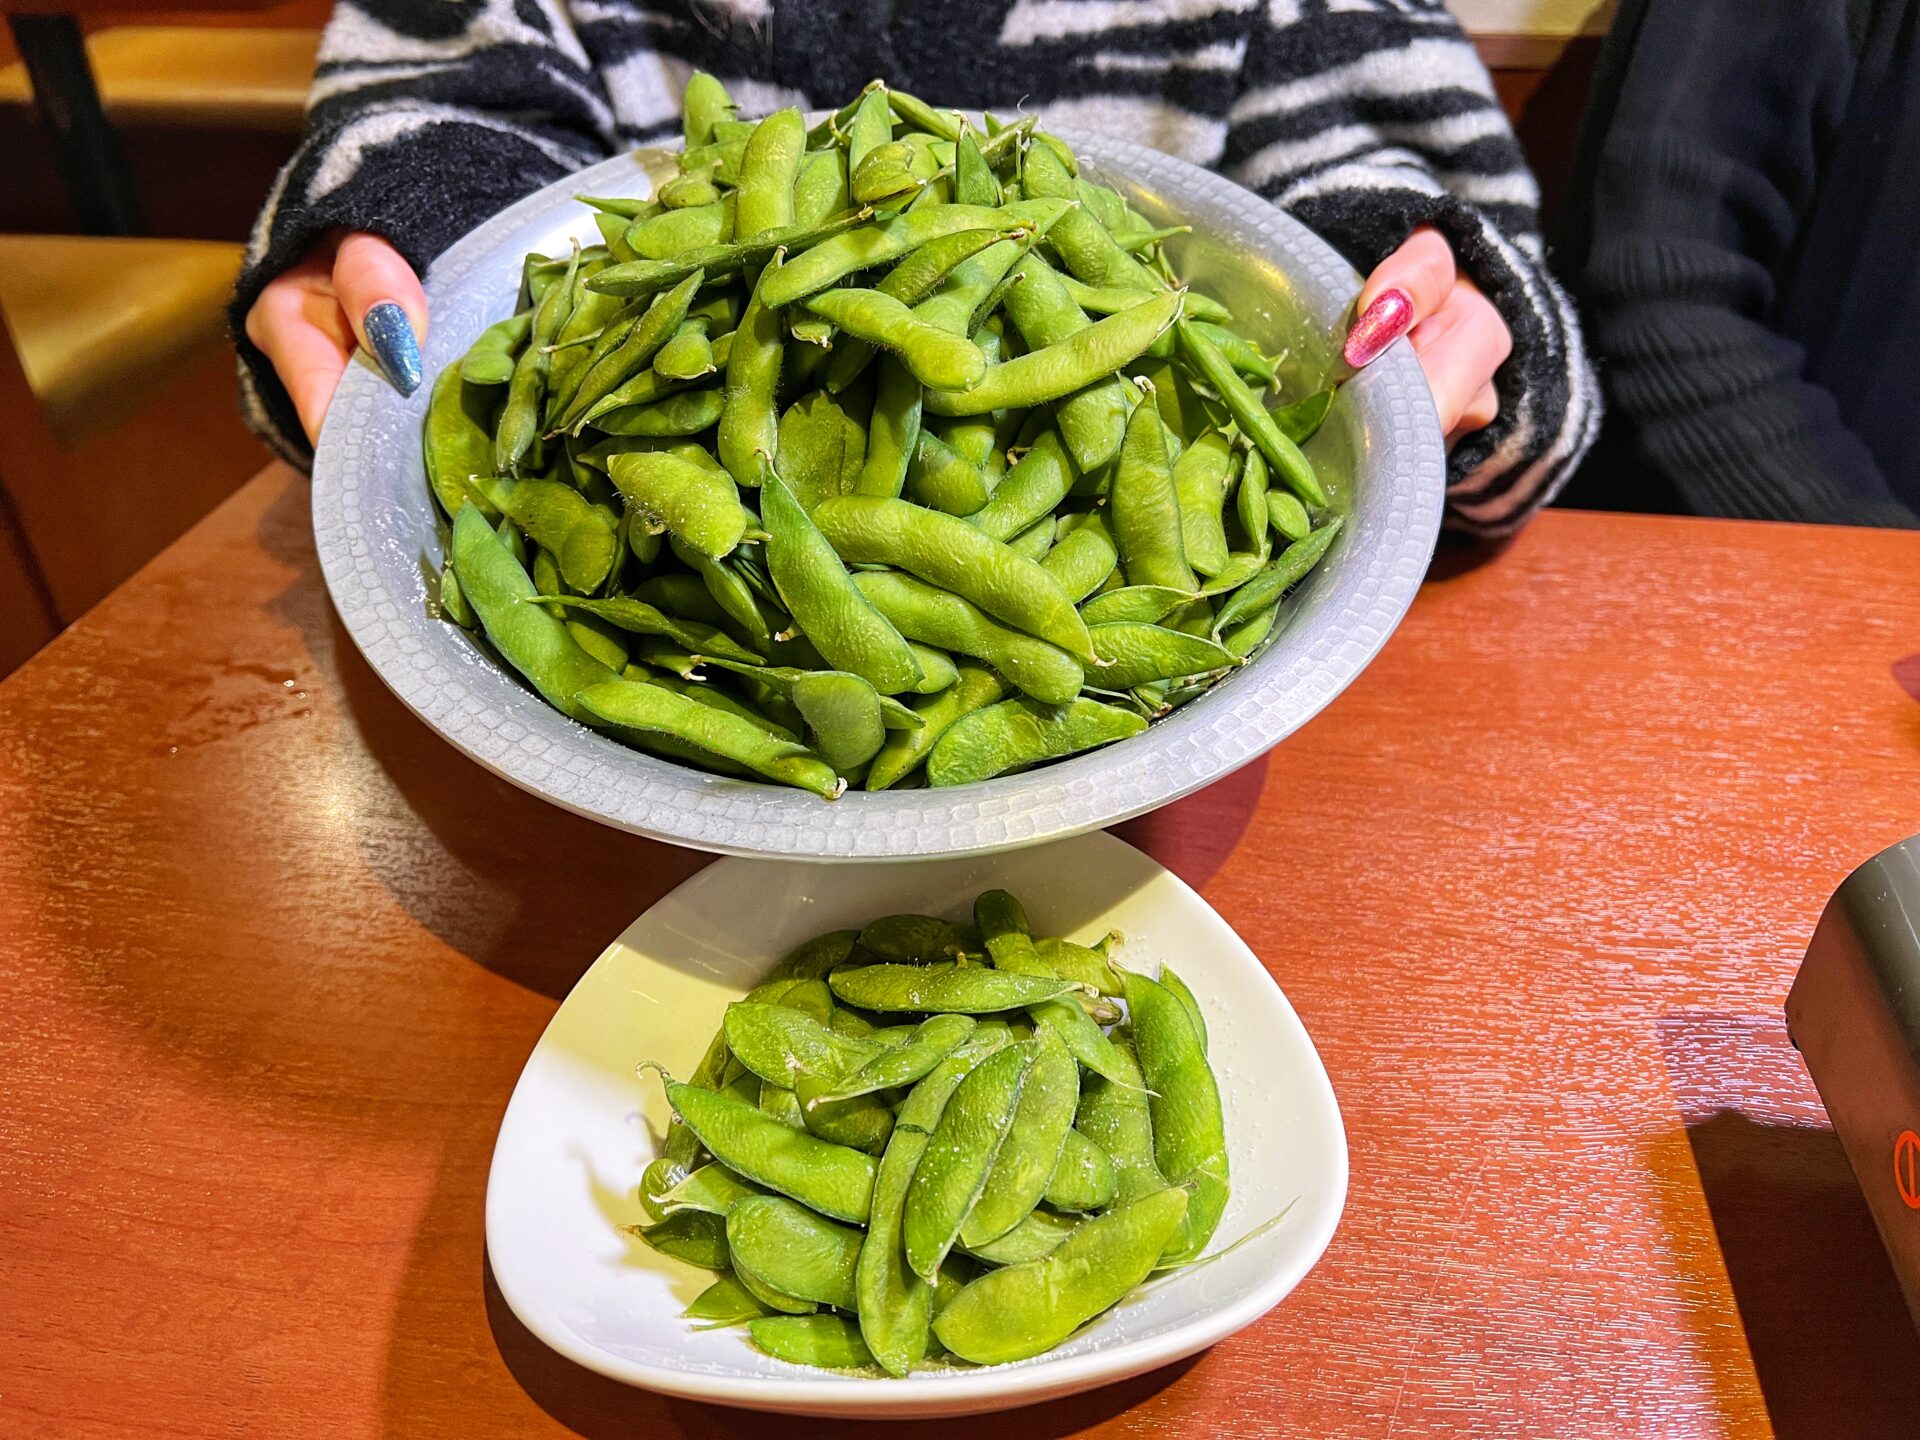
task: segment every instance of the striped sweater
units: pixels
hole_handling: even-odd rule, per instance
[[[1555,492],[1592,440],[1600,404],[1573,310],[1545,269],[1534,182],[1477,56],[1439,0],[784,0],[339,0],[321,48],[305,141],[278,178],[257,225],[234,309],[242,317],[263,285],[334,227],[383,234],[419,269],[490,212],[619,148],[676,136],[680,90],[693,67],[716,73],[751,116],[785,105],[828,107],[878,75],[939,105],[1039,112],[1049,121],[1150,145],[1230,176],[1296,215],[1367,272],[1419,224],[1437,225],[1513,331],[1514,351],[1498,375],[1499,418],[1453,449],[1448,523],[1482,536],[1508,533]],[[241,338],[243,401],[256,428],[297,464],[309,458],[289,401],[261,355]]]

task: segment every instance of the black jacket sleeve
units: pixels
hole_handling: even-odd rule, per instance
[[[1845,114],[1855,64],[1843,4],[1753,4],[1748,0],[1633,0],[1617,18],[1601,98],[1613,115],[1589,140],[1590,179],[1571,218],[1587,253],[1572,260],[1604,372],[1620,453],[1654,472],[1687,510],[1714,515],[1798,521],[1911,526],[1920,520],[1892,494],[1870,451],[1841,419],[1833,395],[1806,377],[1803,349],[1770,325],[1782,275],[1820,181],[1823,153]]]

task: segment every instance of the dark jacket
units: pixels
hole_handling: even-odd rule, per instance
[[[1625,0],[1603,53],[1557,257],[1583,308],[1609,406],[1603,440],[1564,497],[1568,503],[1784,520],[1920,526],[1920,195],[1920,0]]]

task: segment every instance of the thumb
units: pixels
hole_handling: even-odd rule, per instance
[[[411,394],[424,379],[419,344],[426,332],[428,320],[427,301],[419,280],[408,263],[388,241],[367,232],[352,232],[339,241],[332,272],[334,291],[360,345],[374,357],[392,384],[404,394]]]

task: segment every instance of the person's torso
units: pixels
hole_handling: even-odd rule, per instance
[[[729,6],[698,3],[668,20],[657,0],[573,0],[581,40],[597,63],[624,134],[648,138],[673,129],[685,65],[662,57],[662,50],[726,77],[744,106],[757,112],[789,104],[815,109],[841,104],[878,76],[935,104],[1015,114],[1044,105],[1052,124],[1113,134],[1210,167],[1219,163],[1251,31],[1265,10],[1249,0],[873,0],[736,0]]]

